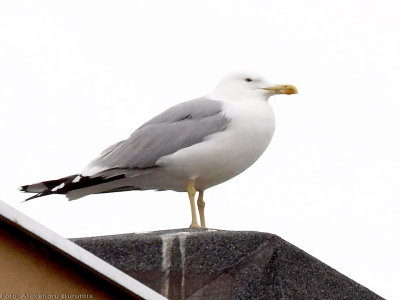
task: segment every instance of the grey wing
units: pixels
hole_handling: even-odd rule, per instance
[[[225,130],[230,121],[222,113],[222,103],[218,101],[201,98],[182,103],[172,107],[150,120],[135,131],[127,140],[117,143],[103,151],[101,156],[89,164],[83,173],[90,175],[110,169],[141,169],[155,167],[156,163],[159,158],[173,153],[183,148],[189,147],[204,140],[209,135]]]

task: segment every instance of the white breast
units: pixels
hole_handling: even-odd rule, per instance
[[[158,163],[163,166],[168,174],[179,180],[196,179],[196,187],[203,190],[228,180],[242,172],[254,163],[265,150],[270,142],[274,132],[275,124],[273,111],[267,101],[253,100],[248,100],[229,102],[224,102],[223,112],[227,118],[231,120],[226,130],[210,136],[203,142],[184,149],[180,150],[173,154],[161,158]],[[173,189],[181,191],[182,187],[171,187]]]

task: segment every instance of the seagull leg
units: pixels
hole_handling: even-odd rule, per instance
[[[197,219],[195,203],[195,196],[196,192],[195,185],[195,181],[194,179],[190,179],[187,186],[187,190],[190,201],[191,210],[192,220],[190,227],[191,228],[201,228],[201,227],[198,223]]]
[[[199,213],[200,217],[201,226],[202,228],[206,228],[205,221],[205,215],[204,213],[205,203],[203,199],[203,197],[204,191],[199,191],[199,193],[197,203]]]

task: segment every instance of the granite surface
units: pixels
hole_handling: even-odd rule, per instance
[[[369,299],[383,299],[381,297],[277,236],[268,233],[194,229],[179,229],[136,234],[126,234],[73,239],[74,242],[170,299],[341,299]]]

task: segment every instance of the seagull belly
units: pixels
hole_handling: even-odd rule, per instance
[[[195,179],[197,190],[203,190],[228,180],[244,171],[254,163],[261,155],[265,150],[270,142],[274,132],[275,125],[273,112],[268,103],[263,101],[254,101],[254,103],[243,102],[226,104],[224,108],[224,113],[231,121],[228,127],[224,131],[213,134],[205,138],[202,142],[180,150],[170,155],[161,158],[157,163],[163,168],[165,173],[169,179],[170,185],[169,189],[180,191],[185,191],[186,186],[188,179]]]

